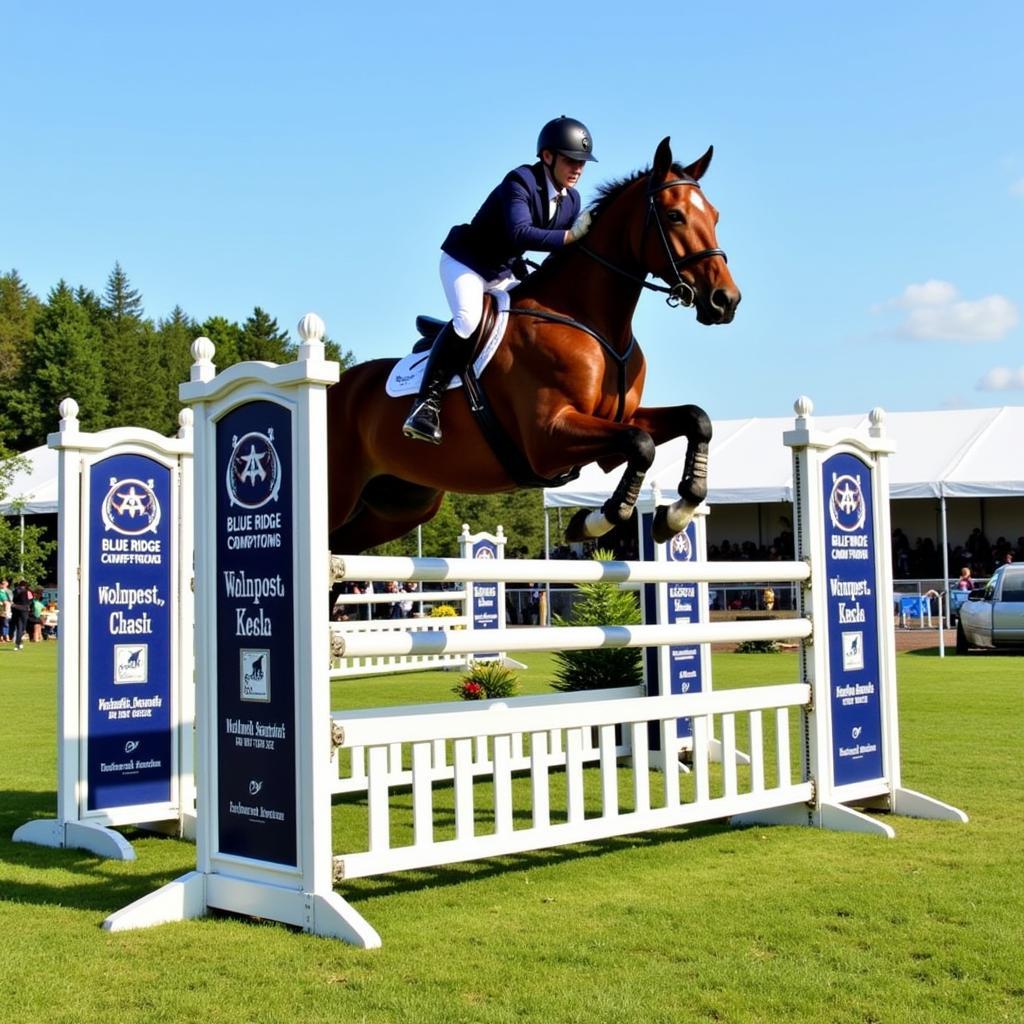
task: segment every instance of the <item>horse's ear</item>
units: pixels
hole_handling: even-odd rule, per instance
[[[672,156],[670,144],[670,137],[665,137],[658,146],[655,154],[652,169],[652,177],[656,180],[666,177],[672,165]]]
[[[699,181],[706,172],[713,156],[713,146],[709,146],[708,150],[699,159],[689,166],[685,168],[685,172],[689,177]]]

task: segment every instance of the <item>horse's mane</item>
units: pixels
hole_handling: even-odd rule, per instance
[[[628,187],[641,178],[649,175],[652,167],[649,165],[626,176],[598,184],[596,197],[586,208],[590,209],[592,216],[596,218],[622,194]],[[557,267],[563,257],[572,252],[572,246],[563,246],[548,255],[537,272],[553,266]],[[679,163],[672,163],[672,172],[681,177],[687,173]]]
[[[649,164],[648,166],[636,171],[629,175],[600,184],[597,188],[597,198],[591,203],[589,208],[595,217],[610,204],[629,186],[642,177],[648,176],[652,170]],[[672,163],[672,172],[678,176],[686,176],[686,171],[679,163]]]

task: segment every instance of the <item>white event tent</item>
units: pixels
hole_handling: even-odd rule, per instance
[[[0,502],[0,514],[9,516],[24,515],[55,514],[58,510],[58,452],[44,445],[25,452],[22,457],[27,461],[27,469],[15,475]]]
[[[884,431],[898,446],[889,463],[892,499],[933,499],[940,507],[942,552],[948,551],[947,498],[1024,498],[1024,407],[1004,407],[885,413]],[[791,452],[782,444],[782,434],[794,426],[794,416],[717,421],[710,449],[708,504],[713,508],[725,505],[779,503],[792,501]],[[544,490],[545,508],[599,507],[610,495],[621,475],[621,468],[606,474],[593,465],[585,467],[578,479],[562,487]],[[655,503],[655,489],[663,501],[674,500],[681,475],[686,448],[685,439],[675,439],[659,446],[641,497],[641,507],[648,509]],[[868,413],[862,415],[814,416],[814,425],[823,431],[843,427],[868,427]],[[1024,534],[1024,508],[1019,515],[1019,533]]]

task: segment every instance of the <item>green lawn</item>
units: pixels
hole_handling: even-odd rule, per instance
[[[275,926],[225,916],[110,936],[99,928],[105,915],[195,866],[193,847],[181,841],[134,835],[136,862],[108,863],[82,853],[10,843],[17,825],[55,812],[54,645],[0,648],[0,1004],[17,1024],[106,1021],[278,1022],[663,1022],[1024,1022],[1024,908],[1021,749],[1024,738],[1024,660],[1007,656],[938,659],[933,652],[899,655],[904,784],[960,806],[972,817],[968,826],[894,818],[897,840],[791,828],[731,829],[715,823],[569,848],[350,883],[340,889],[382,934],[384,949],[367,953]],[[453,674],[434,674],[336,683],[334,707],[449,698]],[[796,658],[784,655],[715,655],[715,686],[793,681]],[[550,672],[550,656],[533,655],[525,688],[543,690]]]

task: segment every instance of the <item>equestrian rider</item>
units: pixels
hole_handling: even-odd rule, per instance
[[[470,223],[453,226],[441,246],[440,276],[453,319],[437,334],[418,394],[402,429],[405,437],[440,444],[442,437],[439,420],[441,400],[452,376],[464,368],[472,353],[472,339],[482,317],[485,290],[507,290],[519,282],[515,269],[525,251],[554,251],[581,238],[590,227],[590,211],[580,213],[581,201],[575,186],[587,161],[594,161],[591,136],[585,125],[564,115],[545,124],[537,140],[538,162],[517,167],[490,193]]]

